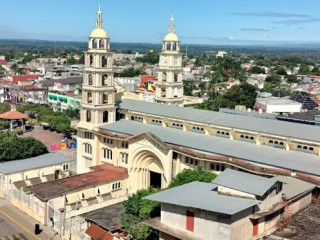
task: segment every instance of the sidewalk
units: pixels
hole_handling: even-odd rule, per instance
[[[42,240],[61,240],[61,238],[56,234],[53,231],[49,226],[44,226],[40,223],[40,228],[42,231],[39,235],[34,235],[35,224],[39,224],[38,222],[27,215],[9,203],[9,202],[2,198],[0,198],[0,215],[2,215],[4,219],[12,224],[12,223],[17,227],[15,228],[21,230],[21,232],[26,233],[30,239],[31,240],[35,239],[37,240],[41,239]]]

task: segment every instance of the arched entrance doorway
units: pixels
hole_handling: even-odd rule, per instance
[[[134,156],[130,170],[129,174],[131,178],[131,182],[132,186],[131,190],[136,191],[141,189],[145,189],[151,186],[157,188],[164,188],[167,184],[167,180],[164,174],[164,169],[160,159],[152,152],[147,150],[143,150]]]

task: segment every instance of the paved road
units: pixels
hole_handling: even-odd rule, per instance
[[[0,212],[0,240],[5,239],[14,239],[13,237],[11,238],[7,237],[11,235],[22,236],[24,236],[19,239],[28,239],[29,240],[34,239],[33,236],[24,230],[19,226],[15,223],[13,222],[5,216]],[[16,238],[18,239],[20,238]],[[5,238],[6,237],[8,238]]]
[[[24,240],[41,240],[54,239],[56,240],[61,239],[53,233],[50,227],[44,226],[40,224],[40,228],[43,230],[39,235],[34,235],[34,227],[37,222],[33,219],[12,205],[7,201],[1,198],[0,199],[0,240],[4,239],[9,240],[21,239]]]

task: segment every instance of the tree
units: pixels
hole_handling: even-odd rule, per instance
[[[63,132],[71,129],[70,124],[70,120],[72,117],[72,115],[69,110],[68,113],[64,112],[54,112],[53,109],[45,106],[42,106],[38,104],[33,104],[29,105],[24,105],[21,107],[17,108],[18,111],[23,113],[24,112],[29,111],[27,112],[35,113],[39,114],[40,120],[48,123],[57,127],[58,132]]]
[[[0,103],[0,114],[7,112],[11,110],[10,104],[6,103]]]
[[[254,107],[257,95],[256,88],[252,85],[245,82],[243,82],[239,85],[237,85],[233,86],[224,93],[223,96],[221,104],[222,107],[234,108],[236,104],[237,105],[244,105],[248,108],[252,108]]]
[[[119,75],[122,77],[134,77],[142,75],[143,75],[147,74],[141,69],[130,68],[123,70]]]
[[[178,186],[192,182],[196,181],[203,182],[211,182],[215,179],[217,175],[211,172],[205,170],[201,167],[197,167],[199,168],[195,169],[196,170],[186,169],[181,172],[175,177],[173,179],[169,186],[169,188],[177,187]]]
[[[276,92],[275,91],[274,87],[273,89],[273,84],[269,82],[265,82],[264,87],[264,89],[270,93]]]
[[[247,81],[248,77],[246,73],[243,71],[238,71],[234,76],[235,79],[241,81],[239,82],[243,82]]]
[[[76,64],[77,62],[73,56],[67,60],[67,63],[70,64]]]
[[[29,158],[41,155],[47,153],[48,153],[47,147],[41,142],[31,137],[20,138],[17,137],[17,133],[13,132],[14,133],[8,132],[10,133],[4,133],[0,134],[0,162],[9,161],[13,160]]]
[[[157,53],[152,52],[151,54],[150,52],[148,53],[143,57],[137,57],[135,60],[138,62],[148,63],[151,64],[155,64],[159,63],[159,54]]]
[[[310,74],[311,71],[310,70],[309,66],[305,64],[301,64],[299,71],[301,74]]]
[[[125,229],[128,233],[132,235],[133,239],[142,240],[155,239],[158,235],[157,231],[154,230],[141,223],[146,220],[160,215],[160,203],[154,201],[146,200],[142,199],[142,198],[159,191],[158,189],[148,188],[150,189],[136,191],[138,192],[129,197],[128,200],[123,202],[125,210],[121,215],[121,224]]]
[[[197,90],[197,88],[193,81],[191,81],[183,80],[184,95],[191,96],[193,95],[193,90]]]
[[[287,75],[287,73],[285,69],[284,68],[280,68],[276,70],[277,75]]]
[[[269,82],[275,85],[279,85],[281,81],[281,77],[277,75],[273,75],[275,74],[271,75],[266,78],[266,82]]]
[[[257,66],[253,66],[250,71],[251,73],[256,74],[264,74],[265,73],[264,70]]]
[[[0,131],[6,130],[10,128],[10,122],[8,121],[0,121]]]
[[[219,109],[221,106],[222,99],[222,95],[218,93],[214,93],[214,92],[209,94],[209,98],[202,103],[194,107],[197,109],[201,109],[215,111],[219,111]]]
[[[311,72],[311,74],[316,75],[320,75],[320,71],[318,66],[315,66]]]
[[[286,78],[288,83],[298,83],[301,82],[297,79],[298,78],[293,75],[287,75]]]

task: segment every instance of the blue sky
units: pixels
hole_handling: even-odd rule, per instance
[[[320,0],[192,0],[104,0],[100,0],[104,23],[104,28],[113,42],[154,43],[160,43],[167,32],[172,9],[176,22],[176,32],[182,43],[188,44],[237,45],[292,43],[309,43],[320,42],[320,18],[319,14]],[[0,0],[0,38],[57,40],[86,41],[91,32],[95,27],[95,20],[99,0],[56,0],[50,1],[46,0]]]

